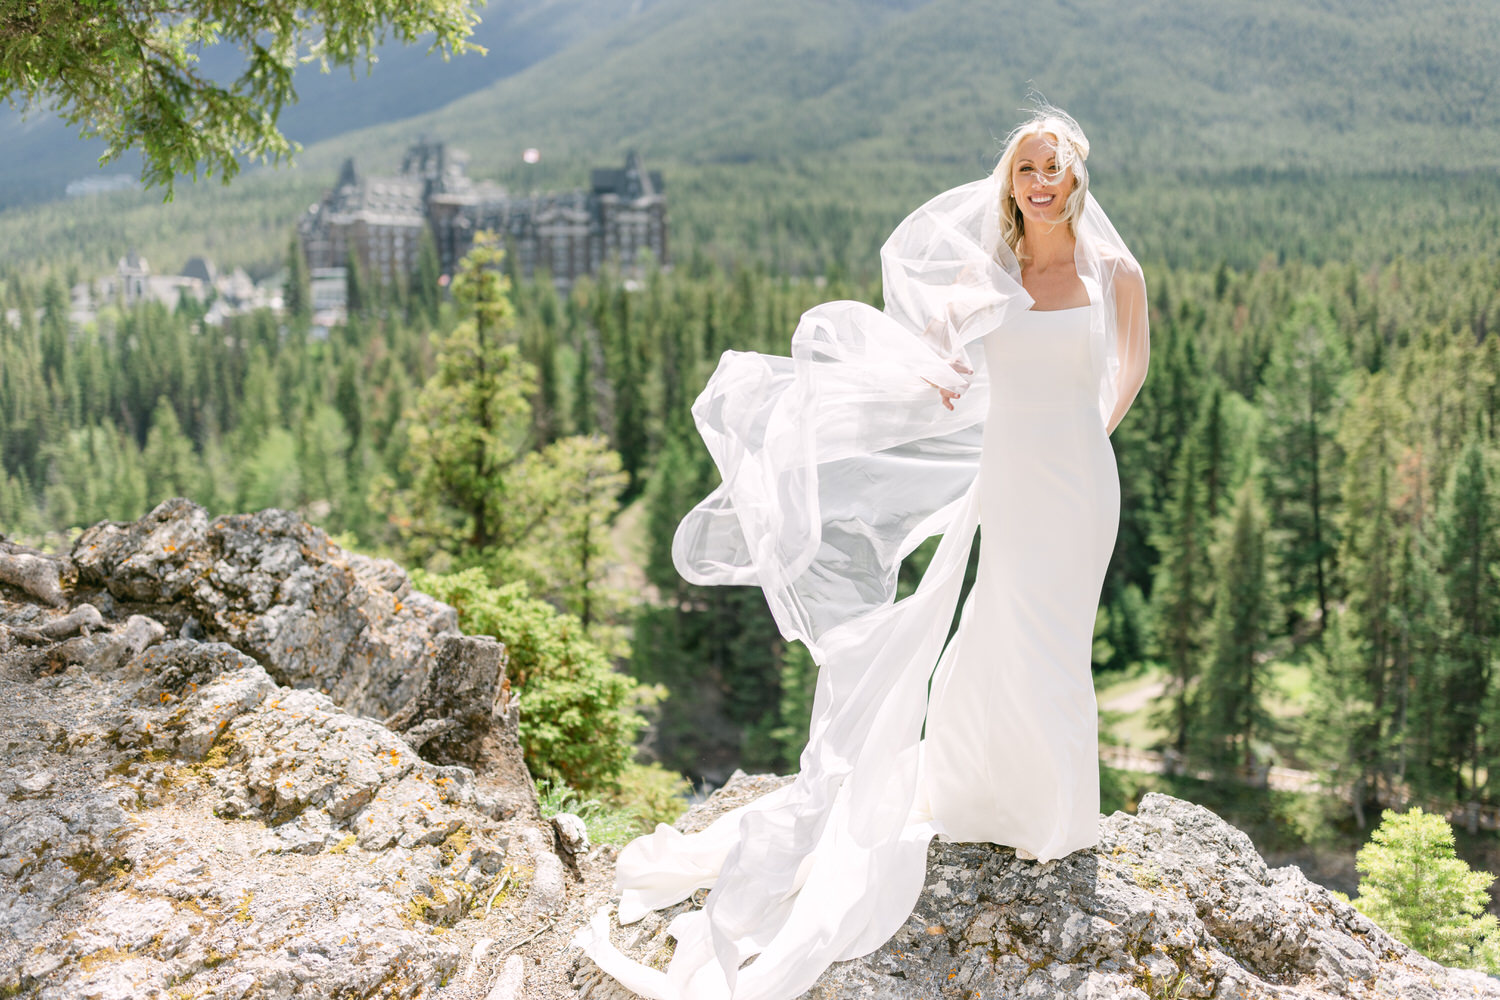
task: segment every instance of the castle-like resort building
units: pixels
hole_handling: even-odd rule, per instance
[[[472,245],[474,233],[484,230],[500,232],[519,272],[529,278],[542,268],[564,289],[581,275],[594,274],[611,258],[630,268],[643,248],[664,265],[669,263],[665,198],[660,172],[644,170],[637,152],[628,152],[623,168],[593,169],[589,191],[513,195],[497,183],[471,180],[467,172],[468,155],[441,142],[419,141],[406,151],[398,177],[360,176],[352,159],[345,162],[334,188],[306,211],[297,225],[302,247],[314,280],[314,293],[340,279],[352,254],[364,274],[388,284],[406,279],[415,271],[424,231],[431,233],[443,273],[449,275]]]

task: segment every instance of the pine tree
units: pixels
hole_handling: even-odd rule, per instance
[[[1355,739],[1360,752],[1353,783],[1357,819],[1363,825],[1364,806],[1378,801],[1382,788],[1390,788],[1400,767],[1396,733],[1405,718],[1407,693],[1397,672],[1398,619],[1396,566],[1400,555],[1398,467],[1407,449],[1398,436],[1408,416],[1387,375],[1377,373],[1366,378],[1343,415],[1337,441],[1346,457],[1342,487],[1343,505],[1337,518],[1341,536],[1339,562],[1347,587],[1350,628],[1364,675],[1359,684],[1371,707],[1369,727]]]
[[[1209,522],[1197,440],[1189,438],[1181,447],[1171,481],[1168,502],[1152,540],[1160,556],[1155,573],[1151,598],[1156,629],[1155,645],[1158,657],[1167,665],[1170,674],[1168,706],[1158,721],[1169,729],[1171,744],[1180,752],[1186,752],[1193,713],[1191,686],[1199,674],[1210,598]]]
[[[283,307],[286,314],[295,324],[305,324],[311,315],[312,303],[309,269],[298,236],[294,234],[291,238],[286,255],[287,273],[283,288]]]
[[[371,289],[358,256],[352,247],[346,254],[345,268],[346,313],[351,318],[367,315],[371,308]]]
[[[1268,611],[1264,550],[1264,525],[1253,479],[1247,479],[1240,489],[1217,554],[1209,657],[1198,700],[1200,722],[1211,759],[1224,764],[1233,760],[1248,766],[1255,765],[1254,742],[1269,735],[1272,720],[1263,703],[1265,680],[1260,659],[1265,642]]]
[[[1500,763],[1498,740],[1485,738],[1493,697],[1492,686],[1496,654],[1500,652],[1500,503],[1488,457],[1477,437],[1469,441],[1454,464],[1439,503],[1437,522],[1447,602],[1449,632],[1446,645],[1448,671],[1446,691],[1453,720],[1451,755],[1459,765],[1454,792],[1461,799],[1479,795],[1489,779],[1480,783],[1479,770]],[[1462,770],[1468,767],[1468,787],[1464,787]]]
[[[618,498],[627,481],[618,454],[609,450],[602,437],[565,437],[526,458],[515,490],[526,494],[525,503],[536,511],[539,523],[527,540],[528,561],[540,576],[538,593],[553,599],[562,610],[576,616],[599,642],[596,626],[617,622],[624,596],[606,588],[605,577],[614,564],[615,555],[609,523],[618,510]],[[600,642],[607,650],[612,648],[619,642]]]
[[[1455,854],[1453,830],[1444,818],[1415,807],[1402,814],[1388,808],[1382,812],[1382,822],[1356,857],[1356,866],[1363,876],[1353,905],[1382,928],[1429,959],[1445,965],[1482,969],[1492,974],[1500,972],[1500,921],[1486,911],[1490,900],[1488,888],[1496,876],[1486,872],[1475,872]]]
[[[502,254],[494,234],[480,233],[459,268],[452,287],[455,298],[470,315],[439,343],[438,370],[422,389],[408,433],[416,499],[425,513],[417,531],[439,539],[452,536],[472,555],[512,548],[520,540],[513,534],[514,519],[507,516],[510,501],[509,476],[528,450],[530,416],[528,400],[534,390],[534,371],[510,339],[513,317],[508,280],[497,270]]]
[[[152,423],[142,457],[149,499],[152,505],[169,498],[179,496],[196,499],[200,484],[199,465],[191,443],[182,432],[176,413],[168,400],[162,396],[153,412]]]
[[[1287,621],[1295,622],[1305,601],[1312,601],[1320,618],[1320,632],[1334,594],[1334,557],[1337,547],[1337,532],[1330,515],[1337,505],[1339,454],[1334,437],[1337,428],[1338,386],[1347,369],[1346,354],[1325,301],[1309,296],[1298,301],[1277,336],[1263,388],[1266,436],[1263,452],[1267,459],[1267,495],[1279,556],[1278,574]]]
[[[1448,631],[1447,612],[1432,542],[1423,523],[1413,520],[1402,526],[1396,574],[1393,665],[1397,688],[1403,693],[1393,725],[1393,738],[1396,742],[1397,772],[1415,797],[1447,799],[1458,781],[1458,763],[1448,755],[1457,742],[1452,733],[1455,717],[1450,713],[1445,690],[1446,666],[1443,655],[1443,641]]]

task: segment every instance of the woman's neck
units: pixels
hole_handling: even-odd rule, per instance
[[[1030,225],[1024,236],[1028,269],[1046,271],[1060,265],[1073,266],[1076,240],[1068,224],[1063,222],[1050,226]]]

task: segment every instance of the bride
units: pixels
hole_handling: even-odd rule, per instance
[[[828,302],[803,314],[786,357],[727,351],[692,412],[724,480],[679,525],[672,552],[680,573],[693,583],[760,585],[785,637],[805,642],[819,667],[809,736],[796,780],[687,836],[665,825],[627,845],[617,860],[618,920],[624,925],[710,886],[704,907],[682,913],[668,927],[676,947],[665,973],[629,960],[609,941],[610,911],[602,908],[573,941],[624,987],[655,1000],[787,1000],[808,990],[831,963],[870,954],[892,936],[916,906],[931,839],[995,842],[1044,863],[1098,843],[1097,716],[1090,667],[1093,621],[1119,517],[1119,486],[1109,438],[1144,381],[1149,350],[1145,287],[1140,268],[1088,190],[1088,143],[1076,121],[1045,107],[1011,133],[993,174],[938,195],[901,222],[882,248],[884,310],[853,302]],[[894,600],[901,559],[933,534],[943,536],[915,594]],[[976,527],[982,524],[978,577],[948,639]]]

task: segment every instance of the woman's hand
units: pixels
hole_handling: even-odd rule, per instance
[[[954,410],[953,401],[961,397],[959,392],[938,386],[926,378],[922,380],[938,389],[942,404],[950,411]],[[974,370],[960,359],[950,359],[949,364],[956,372],[966,375],[972,375]]]

